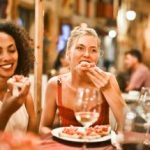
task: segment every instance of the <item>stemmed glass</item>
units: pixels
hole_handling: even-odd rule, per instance
[[[100,114],[100,108],[99,93],[97,89],[93,88],[79,88],[77,91],[75,103],[75,116],[78,122],[80,122],[83,126],[87,128],[88,127],[95,123],[98,119]]]
[[[144,144],[149,145],[150,145],[150,140],[148,140],[148,135],[150,131],[150,88],[146,87],[143,87],[141,90],[141,92],[139,100],[140,108],[141,108],[140,113],[142,118],[147,122],[146,126],[147,130],[146,135],[146,139],[144,140]]]
[[[150,124],[150,88],[143,87],[141,90],[139,98],[135,101],[126,107],[124,109],[124,115],[123,130],[122,132],[118,132],[117,136],[113,139],[115,139],[115,144],[119,147],[118,149],[122,150],[135,149],[144,150],[149,149],[150,142],[148,139],[149,137],[148,132],[149,134]],[[145,133],[146,131],[146,135]]]
[[[101,109],[100,105],[101,103],[99,97],[99,91],[95,88],[78,88],[77,90],[75,104],[75,110],[74,108],[76,120],[82,124],[85,128],[87,128],[89,127],[97,121],[100,115],[100,107]],[[84,149],[86,149],[86,145],[84,143],[83,148]]]

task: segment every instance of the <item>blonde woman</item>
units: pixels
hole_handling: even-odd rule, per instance
[[[95,87],[99,90],[100,96],[102,102],[101,109],[101,114],[98,120],[95,124],[101,125],[102,124],[109,124],[109,106],[112,111],[116,119],[118,124],[117,129],[120,130],[122,129],[123,115],[123,110],[126,105],[121,96],[120,90],[116,81],[115,77],[109,73],[105,72],[96,66],[99,60],[100,54],[100,41],[98,36],[94,29],[84,26],[81,27],[79,26],[72,31],[67,43],[67,56],[69,60],[70,69],[69,73],[51,78],[48,83],[47,86],[45,98],[45,104],[40,124],[40,133],[46,134],[50,132],[52,127],[57,107],[58,109],[61,120],[62,126],[67,126],[74,125],[76,126],[81,125],[76,121],[73,110],[74,108],[75,92],[78,87]]]

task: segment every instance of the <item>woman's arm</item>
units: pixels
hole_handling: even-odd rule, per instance
[[[33,99],[31,95],[32,94],[28,94],[27,99],[26,97],[25,105],[29,118],[29,120],[27,130],[30,131],[34,131],[35,132],[37,128],[36,127],[36,118],[34,106]]]
[[[22,105],[25,101],[25,97],[26,97],[29,91],[30,84],[30,83],[28,82],[24,83],[20,88],[22,89],[18,90],[18,94],[16,95],[11,94],[13,93],[13,84],[10,85],[9,88],[6,93],[4,97],[2,105],[0,111],[0,130],[4,130],[6,126],[8,121],[12,114],[16,112]]]
[[[47,85],[45,97],[45,101],[44,106],[42,113],[40,124],[39,130],[40,134],[47,134],[51,132],[51,129],[50,128],[52,127],[55,116],[57,106],[56,105],[57,86],[57,77],[54,77],[50,79]]]
[[[118,130],[122,130],[124,118],[124,112],[127,106],[126,105],[126,104],[122,98],[120,90],[117,82],[114,76],[110,74],[103,71],[97,67],[91,67],[87,72],[87,74],[90,79],[97,88],[101,90],[112,111],[117,121],[118,125]]]
[[[110,79],[108,85],[105,86],[107,87],[102,88],[102,92],[108,103],[116,119],[118,125],[117,128],[118,131],[123,129],[123,125],[125,112],[127,108],[127,106],[121,95],[121,93],[117,82],[114,76],[112,75],[110,75]]]
[[[11,96],[11,94],[7,92],[5,95],[5,97],[4,97],[2,106],[0,110],[0,130],[4,130],[6,126],[8,121],[11,116],[16,110],[15,106],[14,108],[14,103],[16,100],[16,98]],[[18,110],[18,107],[17,108]]]

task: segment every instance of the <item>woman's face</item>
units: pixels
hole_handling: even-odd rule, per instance
[[[98,42],[97,38],[93,36],[89,35],[85,35],[83,36],[82,36],[78,39],[76,39],[74,40],[72,45],[69,51],[68,50],[68,55],[70,62],[70,68],[72,69],[76,67],[77,65],[83,62],[93,63],[97,64],[99,59],[99,55]]]
[[[18,53],[15,42],[12,36],[11,36],[4,32],[0,32],[0,77],[8,78],[12,76],[14,73],[16,69],[18,60]]]

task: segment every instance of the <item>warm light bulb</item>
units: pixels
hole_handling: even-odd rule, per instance
[[[109,37],[114,38],[115,38],[117,34],[115,30],[110,30],[109,33]]]
[[[126,12],[126,16],[127,20],[131,21],[135,19],[136,17],[136,12],[132,10],[130,10]]]

